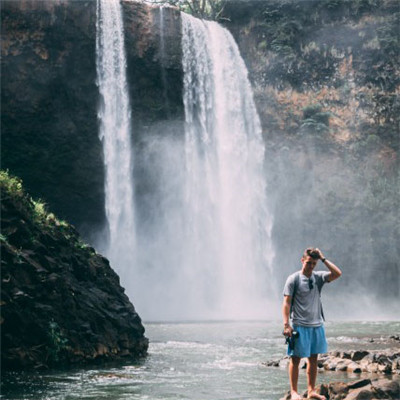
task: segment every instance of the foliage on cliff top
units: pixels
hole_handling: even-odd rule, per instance
[[[177,7],[182,11],[190,14],[198,18],[214,20],[219,20],[224,9],[224,7],[228,0],[143,0],[146,2],[159,5],[166,5],[166,4]]]
[[[148,341],[144,336],[144,328],[139,317],[120,284],[118,275],[113,271],[108,261],[83,242],[74,227],[58,219],[47,211],[44,203],[33,200],[24,190],[21,180],[4,171],[0,171],[0,178],[2,222],[0,239],[2,259],[1,267],[2,281],[1,300],[1,335],[2,347],[1,362],[4,369],[44,368],[84,364],[109,360],[125,359],[146,355]]]
[[[228,2],[225,7],[223,16],[230,20],[233,25],[247,23],[246,30],[241,33],[245,36],[251,34],[257,36],[257,42],[251,59],[264,59],[268,53],[267,67],[261,78],[279,87],[289,84],[293,87],[301,90],[307,87],[333,86],[338,87],[344,83],[336,73],[344,57],[351,55],[354,61],[355,79],[359,84],[370,84],[387,91],[393,91],[400,82],[398,51],[399,41],[398,28],[400,21],[400,9],[398,1],[388,0],[335,0],[317,1],[313,0],[297,1],[279,0],[281,1],[262,2],[252,1],[248,2],[238,1]]]
[[[83,242],[78,235],[74,227],[63,220],[58,219],[54,214],[48,211],[45,203],[41,200],[36,200],[26,193],[23,187],[23,183],[21,179],[15,176],[10,175],[8,171],[0,170],[0,189],[2,202],[7,201],[11,201],[18,212],[22,217],[31,227],[30,236],[25,238],[25,241],[35,241],[36,237],[44,231],[48,231],[55,232],[61,235],[66,239],[71,241],[75,247],[83,249],[88,248],[92,254],[96,251]],[[2,231],[2,239],[7,242],[7,234]]]

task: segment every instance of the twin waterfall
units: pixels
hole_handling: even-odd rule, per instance
[[[97,45],[98,84],[102,101],[99,108],[100,134],[104,150],[106,211],[109,235],[106,254],[121,277],[121,282],[142,316],[147,320],[266,318],[268,314],[268,301],[271,297],[270,288],[272,251],[270,238],[272,223],[267,207],[265,180],[263,171],[264,149],[260,124],[247,75],[247,71],[236,44],[230,33],[215,22],[202,21],[182,13],[182,39],[184,83],[185,132],[177,132],[169,146],[165,138],[153,141],[162,149],[161,143],[167,143],[164,154],[171,152],[170,146],[177,146],[183,156],[178,170],[183,170],[181,175],[173,173],[163,179],[163,185],[167,187],[169,178],[179,190],[172,191],[156,190],[154,196],[167,193],[168,201],[158,198],[153,204],[160,204],[157,212],[162,216],[153,227],[146,227],[146,219],[135,219],[135,198],[134,181],[141,180],[140,176],[133,177],[133,165],[131,141],[130,109],[126,78],[126,67],[121,10],[118,0],[98,0]],[[156,158],[166,164],[159,167],[163,171],[173,170],[169,156],[162,155]],[[160,26],[163,26],[163,9],[160,13]],[[147,237],[140,232],[153,232]],[[150,162],[145,168],[153,168]],[[142,200],[136,195],[136,203]]]
[[[118,0],[97,0],[96,50],[97,82],[100,93],[100,102],[98,114],[100,123],[99,130],[99,136],[103,144],[103,152],[105,168],[105,204],[108,226],[107,245],[102,244],[108,258],[123,280],[129,273],[128,268],[134,268],[133,264],[136,251],[135,219],[132,150],[131,141],[131,113],[126,74],[126,60],[124,44],[124,36],[121,5]]]
[[[265,181],[263,172],[264,146],[261,135],[261,128],[247,75],[247,71],[236,44],[230,33],[215,22],[205,22],[182,13],[185,122],[186,123],[185,144],[186,161],[185,206],[190,264],[194,270],[205,270],[217,285],[219,298],[216,304],[217,314],[232,318],[238,317],[245,318],[254,313],[261,317],[266,315],[265,305],[262,301],[263,289],[267,284],[269,261],[272,250],[268,248],[270,241],[271,219],[268,214]]]

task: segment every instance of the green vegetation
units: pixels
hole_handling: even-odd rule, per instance
[[[321,1],[305,0],[301,2],[275,0],[270,2],[253,2],[252,20],[248,34],[257,37],[253,57],[259,61],[269,53],[269,64],[263,76],[267,81],[277,87],[289,84],[298,90],[326,86],[340,87],[343,82],[338,71],[344,56],[352,55],[355,68],[355,79],[362,84],[370,83],[381,89],[393,91],[399,83],[400,76],[394,72],[399,68],[400,59],[398,58],[400,14],[394,3],[386,0],[327,0]],[[224,8],[223,17],[229,20],[240,19],[240,2],[227,2]],[[246,14],[250,14],[247,8]]]
[[[219,20],[223,11],[225,4],[228,0],[143,0],[148,3],[163,5],[168,4],[177,7],[182,11],[190,14],[198,18],[214,20]]]
[[[305,133],[303,132],[312,133],[325,133],[329,132],[329,119],[331,114],[328,112],[322,112],[322,105],[318,104],[314,104],[308,106],[303,109],[303,120],[301,125],[300,132]]]
[[[21,198],[24,196],[24,193],[22,185],[22,180],[16,177],[10,176],[8,172],[9,171],[0,170],[0,189],[1,187],[2,196],[6,195],[10,195]]]
[[[33,214],[37,222],[42,222],[46,220],[47,220],[47,216],[46,205],[40,200],[36,201],[32,199],[31,199],[33,206]]]
[[[40,200],[34,200],[24,192],[22,180],[20,178],[10,175],[8,171],[0,170],[0,187],[3,199],[9,197],[13,199],[17,202],[21,202],[25,205],[27,205],[31,213],[31,217],[36,223],[41,224],[45,223],[47,218],[48,214],[45,203]]]
[[[41,200],[32,199],[23,189],[23,183],[20,178],[10,175],[8,171],[0,170],[0,186],[2,201],[6,201],[10,200],[23,216],[26,220],[32,223],[25,226],[25,245],[29,247],[35,246],[35,244],[39,243],[38,239],[41,234],[47,230],[54,234],[61,235],[66,239],[71,241],[77,249],[88,251],[92,254],[95,254],[95,250],[84,242],[78,237],[74,228],[65,221],[57,218],[54,213],[48,211],[45,203]],[[1,242],[5,243],[8,242],[7,235],[3,232],[0,238]],[[21,254],[16,250],[17,263],[22,262]]]

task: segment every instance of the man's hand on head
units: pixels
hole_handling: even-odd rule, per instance
[[[320,260],[324,260],[325,258],[321,250],[317,248],[315,249],[318,253],[319,257]]]

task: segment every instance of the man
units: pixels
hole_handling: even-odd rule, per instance
[[[291,390],[291,400],[298,400],[302,399],[298,392],[297,383],[298,385],[299,366],[301,358],[307,357],[308,399],[326,400],[325,396],[317,395],[315,387],[316,383],[318,354],[327,352],[327,345],[323,323],[324,319],[320,296],[320,292],[325,282],[332,282],[341,276],[341,270],[334,264],[326,259],[321,251],[316,248],[307,248],[301,259],[302,269],[288,277],[284,289],[284,297],[282,309],[284,328],[284,335],[289,338],[288,354],[291,358],[289,366],[289,375]],[[319,259],[330,271],[323,271],[313,272]],[[295,331],[299,333],[297,337],[291,335]],[[288,318],[292,318],[292,326],[291,326]]]

